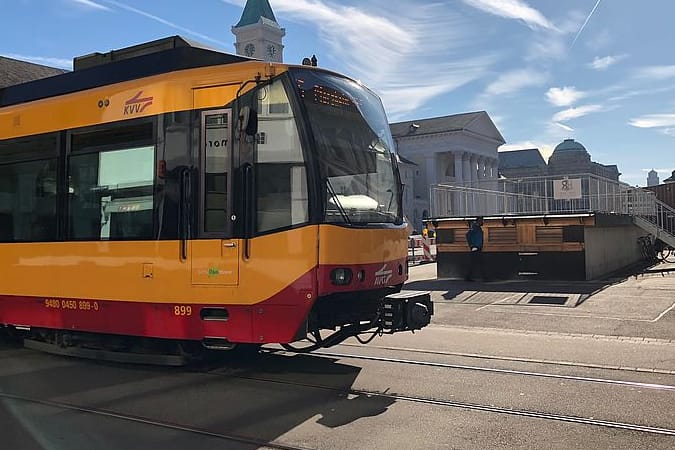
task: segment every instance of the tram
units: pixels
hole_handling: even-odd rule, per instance
[[[347,338],[420,329],[428,324],[434,308],[428,293],[400,291],[407,277],[407,226],[402,215],[402,189],[393,142],[380,99],[359,82],[321,68],[269,63],[201,48],[177,36],[133,47],[75,58],[73,72],[0,89],[0,325],[21,332],[35,345],[133,353],[175,344],[181,352],[195,348],[232,349],[238,346],[278,343],[301,352],[337,344]]]

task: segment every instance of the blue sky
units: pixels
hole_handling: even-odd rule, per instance
[[[618,165],[625,182],[644,185],[648,169],[655,168],[663,181],[675,167],[675,26],[675,3],[671,0],[562,0],[270,0],[278,21],[286,30],[284,60],[296,64],[305,56],[318,55],[319,65],[360,79],[381,95],[391,121],[425,118],[486,109],[508,142],[501,150],[538,147],[546,157],[563,138],[575,138],[586,146],[595,161]],[[223,51],[234,52],[231,26],[239,20],[245,0],[5,0],[0,31],[0,55],[70,69],[73,56],[119,48],[175,34],[179,34]]]

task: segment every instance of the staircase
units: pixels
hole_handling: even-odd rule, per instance
[[[626,213],[631,215],[636,226],[637,226],[659,239],[671,247],[675,249],[675,210],[659,200],[652,198],[648,204],[635,208],[630,208]]]

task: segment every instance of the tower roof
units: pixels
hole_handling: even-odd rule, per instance
[[[276,19],[268,0],[247,0],[241,19],[235,26],[235,28],[258,23],[262,19],[267,19],[272,22],[277,23]]]

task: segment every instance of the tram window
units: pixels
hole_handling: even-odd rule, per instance
[[[203,153],[205,160],[204,207],[204,231],[208,233],[227,234],[229,221],[228,216],[228,174],[231,166],[230,157],[231,152],[229,111],[210,111],[204,113],[202,122],[203,130]]]
[[[0,165],[0,242],[25,241],[50,241],[56,239],[56,199],[57,195],[56,170],[57,164],[56,159],[14,163]]]
[[[145,146],[96,153],[78,154],[70,157],[69,166],[69,203],[70,237],[77,240],[116,240],[149,239],[153,238],[153,197],[155,152],[153,146]]]
[[[308,195],[304,160],[295,118],[282,81],[277,81],[263,88],[258,96],[259,106],[259,134],[265,138],[258,142],[256,154],[257,203],[257,232],[265,232],[308,222]]]

